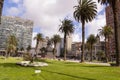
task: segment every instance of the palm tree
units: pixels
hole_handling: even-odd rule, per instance
[[[28,45],[28,46],[26,49],[28,53],[31,49],[31,45]]]
[[[75,6],[75,10],[73,14],[76,21],[77,20],[79,23],[81,20],[82,26],[82,51],[81,58],[81,62],[84,62],[84,50],[85,44],[84,46],[85,32],[85,23],[93,20],[95,17],[97,13],[97,7],[96,3],[91,0],[79,0],[79,2],[78,6]]]
[[[7,43],[10,44],[14,44],[12,45],[17,46],[17,40],[15,36],[16,35],[10,35],[8,38],[8,39]]]
[[[9,44],[8,46],[7,44],[7,52],[6,57],[12,56],[10,55],[13,53],[15,53],[16,48],[13,44]]]
[[[57,42],[58,44],[61,40],[60,36],[56,34],[55,34],[51,40],[54,46],[53,53],[53,59],[55,59],[55,55],[57,51],[56,46],[57,46]]]
[[[35,50],[37,56],[37,49],[40,41],[43,41],[43,35],[40,33],[38,33],[35,38],[34,36],[34,39],[36,39],[36,45]]]
[[[6,57],[10,56],[12,54],[10,53],[15,53],[15,52],[17,48],[17,40],[15,36],[14,35],[10,35],[8,38],[7,42],[7,46],[6,50],[7,52]]]
[[[67,49],[66,40],[67,36],[68,36],[75,31],[74,30],[74,29],[72,21],[67,19],[64,19],[61,23],[59,30],[60,32],[64,33],[64,60],[66,60],[66,55]]]
[[[106,26],[102,27],[102,29],[99,29],[99,33],[100,35],[105,37],[105,50],[106,62],[108,62],[108,58],[107,49],[107,39],[109,39],[109,36],[113,34],[112,28],[109,26]]]
[[[92,53],[93,47],[93,46],[96,42],[97,41],[95,36],[92,34],[87,38],[87,42],[90,46],[90,51],[91,51],[90,56],[90,58],[91,56],[90,61],[94,60],[92,58],[93,56],[92,55],[93,51]]]
[[[45,55],[46,50],[47,51],[45,47],[42,47],[40,50],[43,56],[44,55]]]
[[[21,46],[20,51],[24,51],[24,48],[22,47]]]
[[[116,55],[116,66],[120,66],[119,57],[120,59],[120,46],[119,48],[120,44],[119,37],[119,33],[120,31],[118,31],[119,29],[119,24],[118,20],[119,22],[118,17],[118,9],[119,11],[118,7],[119,9],[118,4],[120,1],[120,0],[98,0],[98,2],[100,2],[102,4],[108,4],[112,7],[114,20],[114,29],[115,37],[114,35],[115,39],[115,43]]]
[[[99,50],[96,55],[97,55],[98,59],[98,61],[102,61],[103,58],[105,58],[105,54],[104,51],[100,50]]]

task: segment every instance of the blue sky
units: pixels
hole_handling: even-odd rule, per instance
[[[75,28],[76,28],[74,33],[73,36],[74,37],[73,40],[75,42],[81,41],[81,23],[77,23],[74,19],[73,17],[73,13],[74,9],[73,6],[77,5],[77,0],[5,0],[4,2],[3,13],[2,15],[5,16],[19,16],[19,17],[32,20],[34,22],[33,33],[33,37],[39,32],[44,34],[44,36],[48,36],[50,37],[54,34],[61,34],[58,31],[60,23],[60,20],[62,20],[66,17],[71,18],[69,19],[73,20]],[[105,7],[97,3],[98,9],[98,14],[95,19],[91,22],[86,24],[85,30],[86,32],[86,39],[91,34],[95,34],[95,36],[98,32],[98,28],[99,29],[106,24],[105,17],[105,13],[104,9]],[[32,41],[32,46],[35,46],[35,41]],[[97,0],[92,0],[95,1]],[[67,2],[69,1],[69,3]]]

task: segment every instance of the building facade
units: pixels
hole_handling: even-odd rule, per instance
[[[18,43],[18,47],[19,49],[22,48],[26,49],[30,44],[31,46],[32,38],[33,24],[34,23],[30,20],[26,20],[18,17],[14,17],[2,16],[1,18],[0,33],[0,49],[2,50],[6,48],[6,42],[9,36],[11,35],[15,35],[17,39]]]
[[[72,35],[70,34],[71,35],[67,35],[66,40],[66,46],[67,54],[66,55],[67,57],[71,55],[72,51]],[[59,56],[60,55],[62,55],[63,57],[64,53],[64,38],[61,38],[61,41],[58,45]]]
[[[112,27],[112,28],[114,32],[114,20],[112,8],[109,6],[107,7],[106,8],[106,24],[111,27]],[[115,40],[114,35],[108,39],[108,45],[107,43],[108,52],[110,55],[114,55],[115,51]],[[120,1],[118,4],[118,9],[119,7],[118,14],[119,24],[120,26]]]
[[[47,48],[48,39],[46,38],[44,38],[41,42],[40,40],[37,48],[38,55],[39,54],[41,53],[40,49],[45,48]]]
[[[2,11],[4,0],[0,0],[0,25],[1,23],[1,19]]]
[[[47,37],[42,40],[44,41],[40,41],[38,45],[37,52],[38,54],[42,54],[41,53],[40,49],[44,47],[44,49],[45,47],[47,51],[46,52],[46,57],[49,58],[53,58],[53,48],[54,48],[53,44],[51,44],[51,41],[50,44],[52,45],[49,45],[48,45],[50,40],[49,37]],[[60,54],[65,55],[63,54],[64,46],[64,40],[65,39],[61,38],[61,42],[57,43],[56,48],[57,51],[56,52],[55,56],[58,57],[62,55]],[[71,55],[72,51],[72,36],[70,35],[71,36],[67,36],[66,42],[67,50],[67,56]]]
[[[98,60],[100,54],[103,58],[103,54],[102,56],[101,53],[105,54],[105,42],[104,41],[100,41],[100,38],[97,34],[96,39],[97,40],[95,44],[93,44],[92,52],[92,56],[93,60]],[[84,55],[86,60],[90,60],[90,53],[91,55],[90,45],[86,45],[88,44],[86,42],[85,50],[85,54]]]
[[[70,56],[72,56],[74,58],[80,58],[81,53],[82,51],[81,50],[82,42],[73,42],[72,45],[72,52]]]
[[[70,53],[72,49],[72,35],[71,34],[67,36],[66,41],[67,48],[67,52]]]

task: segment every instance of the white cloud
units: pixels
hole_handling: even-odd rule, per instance
[[[17,3],[18,5],[15,9],[15,7],[10,8],[8,11],[8,13],[12,15],[12,14],[17,15],[18,15],[25,10],[25,12],[23,16],[25,18],[27,18],[33,20],[35,25],[34,26],[36,27],[40,27],[41,32],[46,36],[50,36],[50,37],[54,34],[58,33],[59,23],[60,25],[60,20],[62,20],[67,16],[69,16],[73,21],[73,14],[74,8],[72,8],[76,5],[78,5],[77,0],[23,0],[22,5],[20,1],[21,0],[10,0],[14,3]],[[89,26],[88,33],[87,35],[92,33],[95,34],[97,33],[97,29],[104,25],[105,23],[105,19],[104,15],[98,15],[96,20],[94,20],[90,23],[88,23],[86,28],[88,28]],[[74,41],[78,41],[81,40],[81,37],[79,37],[81,32],[80,33],[76,34],[78,33],[73,34],[74,38],[73,42]],[[98,12],[101,12],[104,8],[104,6],[101,6],[101,5],[97,3],[98,10]],[[33,41],[32,45],[35,45],[35,41]],[[34,36],[37,33],[33,33]],[[97,2],[97,0],[93,0],[95,1]]]
[[[105,6],[100,4],[99,2],[98,4],[98,0],[92,0],[95,1],[97,4],[97,11],[98,13],[102,11],[105,7]]]
[[[86,25],[87,27],[86,28],[88,29],[87,32],[90,36],[90,34],[95,34],[95,35],[99,33],[98,30],[99,29],[101,29],[101,27],[105,26],[106,23],[105,14],[101,15],[99,15],[98,14],[97,19],[94,20]],[[88,36],[88,35],[87,34],[87,36]]]
[[[27,18],[31,19],[35,22],[35,26],[39,26],[41,29],[42,33],[48,36],[50,36],[54,34],[58,33],[59,23],[60,25],[60,20],[64,19],[68,14],[72,14],[74,9],[73,10],[73,6],[77,3],[76,2],[75,0],[70,0],[68,5],[68,0],[54,0],[50,1],[46,0],[24,0],[24,2],[23,2],[26,9],[26,12],[24,16]],[[29,4],[30,3],[32,4]]]
[[[9,0],[12,1],[14,3],[19,3],[21,1],[19,0]]]
[[[34,0],[36,1],[30,0],[24,0],[24,2],[23,2],[26,9],[26,12],[24,16],[31,19],[35,22],[35,26],[39,26],[41,28],[41,32],[45,35],[48,36],[52,36],[54,34],[58,33],[59,23],[60,25],[60,20],[64,19],[68,14],[69,16],[69,17],[73,18],[73,13],[74,9],[73,6],[77,5],[77,0],[69,0],[69,3],[68,0],[50,0],[52,1],[44,0]],[[86,25],[90,27],[88,30],[88,34],[86,35],[93,33],[91,34],[96,34],[98,29],[105,24],[105,19],[104,15],[99,15],[96,17],[100,19],[96,19]],[[78,37],[81,35],[74,33],[76,34],[73,34],[74,39],[72,40],[75,41],[81,41],[81,37]],[[102,11],[104,8],[104,6],[101,6],[101,5],[97,3],[98,11],[98,13]],[[98,2],[95,0],[94,0],[94,1]],[[32,4],[29,4],[30,3]]]
[[[14,7],[9,7],[11,8],[7,9],[7,14],[12,15],[10,16],[14,15],[17,16],[20,12],[18,8]]]
[[[9,0],[8,3],[5,3],[9,6],[4,6],[5,10],[4,8],[4,11],[7,16],[22,16],[24,13],[25,9],[23,5],[22,0]],[[15,3],[14,5],[12,4]],[[13,6],[12,7],[12,5],[13,5]]]
[[[77,34],[73,34],[72,38],[73,36],[72,40],[73,38],[73,42],[77,42],[81,41],[81,35]]]

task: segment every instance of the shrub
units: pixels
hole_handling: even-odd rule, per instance
[[[24,52],[23,59],[27,61],[33,62],[34,56],[31,56],[33,55],[28,52],[26,52],[25,54]]]

